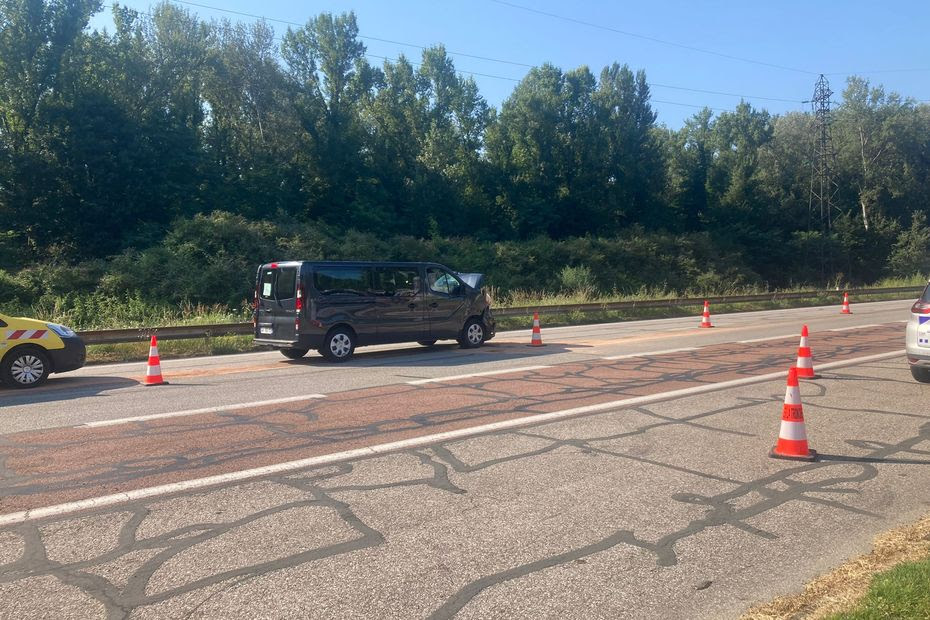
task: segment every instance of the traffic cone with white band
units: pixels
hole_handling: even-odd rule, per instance
[[[821,377],[815,373],[813,366],[811,351],[808,342],[809,331],[806,324],[802,328],[801,336],[796,365],[797,373],[798,378],[807,379],[816,379]]]
[[[816,451],[809,449],[803,415],[803,411],[796,368],[791,367],[788,374],[786,393],[784,401],[782,418],[779,435],[777,442],[768,455],[773,458],[792,460],[812,461],[816,459]]]
[[[705,300],[702,318],[702,321],[699,327],[702,328],[712,328],[713,326],[710,320],[709,301]]]
[[[844,292],[844,296],[843,301],[841,312],[843,314],[852,314],[850,309],[849,304],[848,292]]]
[[[544,345],[541,338],[540,321],[538,311],[533,313],[534,315],[531,342],[529,346],[539,347]]]
[[[151,336],[149,357],[148,360],[146,374],[144,381],[144,386],[165,385],[169,383],[163,379],[160,367],[160,360],[157,342],[157,338],[154,334]]]

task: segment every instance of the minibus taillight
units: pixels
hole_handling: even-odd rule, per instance
[[[303,284],[299,284],[296,295],[296,301],[295,305],[296,309],[295,328],[295,333],[300,334],[300,314],[303,308],[303,299],[304,293]]]

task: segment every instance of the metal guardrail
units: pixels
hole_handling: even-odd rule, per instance
[[[148,340],[152,334],[156,334],[160,340],[181,339],[188,339],[229,335],[244,335],[253,333],[253,327],[251,323],[229,323],[223,324],[180,326],[84,331],[77,332],[86,344],[111,344],[136,342]]]
[[[545,314],[563,314],[573,312],[597,312],[630,309],[699,306],[706,300],[713,304],[762,302],[795,299],[809,299],[836,295],[839,299],[841,291],[833,290],[778,292],[750,295],[682,298],[651,300],[638,300],[602,303],[570,304],[550,306],[494,308],[495,317],[529,316],[535,311]],[[84,331],[78,333],[86,344],[112,344],[138,342],[148,340],[152,334],[157,334],[160,340],[200,338],[229,335],[248,335],[253,333],[252,323],[228,323],[221,324]],[[921,293],[924,287],[892,287],[848,290],[853,297],[882,294]]]

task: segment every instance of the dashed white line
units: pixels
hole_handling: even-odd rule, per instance
[[[786,339],[796,337],[796,334],[789,334],[787,335],[783,335],[773,336],[761,338],[742,340],[737,341],[737,343],[745,344]]]
[[[835,332],[850,331],[860,329],[870,328],[875,327],[880,327],[883,325],[877,324],[868,324],[864,325],[860,325],[841,328],[834,328],[827,331]]]
[[[204,488],[312,467],[393,452],[399,450],[429,445],[444,441],[457,440],[492,432],[533,425],[596,412],[689,396],[783,378],[786,372],[774,372],[761,375],[626,399],[531,416],[450,431],[362,448],[202,478],[135,490],[18,512],[0,515],[0,527],[8,525],[71,513],[179,492]],[[891,352],[817,365],[820,370],[836,368],[903,356],[905,350]]]
[[[603,360],[617,360],[658,355],[698,350],[701,347],[682,347],[684,348],[679,348],[646,352],[621,355],[604,357]]]
[[[229,411],[308,400],[325,398],[324,394],[310,394],[277,399],[197,409],[129,417],[116,419],[87,422],[76,426],[76,428],[89,428],[102,427],[169,418],[181,417]]]
[[[419,385],[437,382],[451,381],[456,380],[505,374],[523,372],[549,368],[552,366],[546,365],[536,365],[534,366],[529,366],[489,371],[465,374],[449,376],[422,379],[405,382],[410,385]]]

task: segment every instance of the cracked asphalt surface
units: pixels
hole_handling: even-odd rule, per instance
[[[211,488],[185,492],[0,528],[0,618],[215,618],[219,617],[408,618],[734,618],[754,603],[797,589],[811,577],[867,549],[873,535],[926,513],[930,504],[930,414],[925,406],[929,388],[912,381],[902,357],[822,371],[823,379],[801,383],[809,439],[822,458],[814,463],[785,462],[766,457],[777,436],[785,381],[780,379],[497,432]],[[387,382],[281,408],[136,423],[98,429],[33,429],[0,435],[2,500],[46,505],[61,498],[63,480],[86,496],[105,494],[117,485],[146,485],[165,469],[200,477],[185,432],[213,436],[226,456],[263,447],[280,459],[298,457],[309,444],[340,450],[359,442],[377,443],[411,431],[397,422],[435,414],[440,421],[428,431],[446,430],[450,411],[455,424],[483,424],[500,414],[520,415],[754,375],[790,365],[795,342],[715,342],[694,351],[619,360],[602,360],[623,351],[588,340],[587,360],[557,347],[541,363],[553,367],[522,373],[416,386]],[[902,349],[903,325],[895,308],[882,306],[859,320],[879,326],[812,336],[815,363]],[[406,410],[398,394],[437,394]],[[158,458],[147,462],[138,452],[143,445],[162,445]],[[337,410],[367,401],[357,414],[338,419]],[[460,367],[433,376],[486,370]],[[757,337],[770,336],[770,323],[757,328]],[[326,427],[328,415],[341,423]]]

